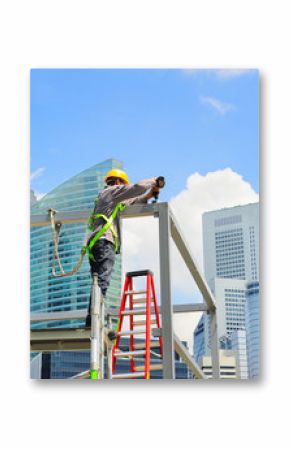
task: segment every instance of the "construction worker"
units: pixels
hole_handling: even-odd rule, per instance
[[[104,180],[106,185],[96,199],[94,209],[90,219],[89,227],[92,231],[88,238],[87,245],[89,249],[89,261],[92,275],[97,272],[98,278],[98,284],[101,290],[103,296],[105,298],[110,282],[116,254],[119,254],[121,249],[119,212],[129,205],[140,203],[147,203],[148,200],[158,195],[160,189],[165,184],[160,181],[165,179],[161,177],[157,177],[141,181],[134,184],[130,184],[127,174],[123,171],[118,169],[112,169],[107,174]],[[85,326],[90,328],[91,322],[91,296],[90,298]]]

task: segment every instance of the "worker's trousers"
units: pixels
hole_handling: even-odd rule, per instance
[[[103,238],[103,239],[98,240],[92,249],[92,253],[95,261],[89,259],[90,266],[91,270],[92,277],[95,272],[98,276],[98,284],[101,290],[103,297],[105,297],[108,288],[110,283],[111,277],[116,255],[113,243]],[[88,308],[88,315],[90,315],[91,303],[91,295]]]

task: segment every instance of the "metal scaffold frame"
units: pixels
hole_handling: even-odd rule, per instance
[[[126,208],[121,214],[122,219],[153,216],[159,219],[159,246],[160,268],[160,291],[163,345],[163,379],[175,379],[174,349],[198,378],[205,378],[205,376],[195,361],[173,331],[173,315],[175,307],[179,311],[206,311],[211,317],[211,349],[213,378],[219,378],[219,361],[216,310],[215,300],[203,276],[200,271],[182,234],[172,211],[167,203],[157,203],[153,204],[135,205]],[[173,306],[172,299],[170,256],[170,237],[174,242],[195,282],[203,298],[203,303],[199,304]],[[63,224],[83,222],[87,222],[90,214],[89,210],[67,211],[56,213],[55,220]],[[78,317],[85,313],[80,311],[63,312],[40,314],[32,314],[31,321],[38,321],[54,319],[73,319],[68,317],[77,315],[73,312],[78,312]],[[47,226],[51,224],[49,214],[31,215],[31,227],[42,226]],[[83,350],[84,345],[79,344]],[[36,333],[42,330],[35,330]]]

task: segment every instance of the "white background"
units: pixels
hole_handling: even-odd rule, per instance
[[[196,447],[233,448],[287,446],[289,392],[289,297],[287,288],[289,239],[288,201],[289,105],[289,16],[285,1],[265,2],[222,0],[180,1],[72,1],[11,0],[0,5],[0,31],[1,61],[0,104],[1,117],[0,146],[2,160],[1,199],[1,372],[2,438],[6,441],[1,447],[26,447],[35,448],[101,446],[112,447]],[[189,382],[185,381],[111,384],[85,382],[29,381],[29,95],[29,70],[33,67],[134,67],[259,68],[261,75],[261,206],[262,354],[262,379],[258,382],[231,383]]]

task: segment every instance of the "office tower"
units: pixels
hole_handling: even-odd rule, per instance
[[[248,372],[247,349],[246,340],[246,330],[237,330],[231,333],[231,349],[236,352],[237,374],[237,378],[242,379],[246,379],[249,377]]]
[[[31,312],[38,313],[42,312],[65,311],[81,309],[86,309],[89,301],[91,282],[89,264],[86,256],[80,269],[74,276],[59,278],[54,277],[51,270],[54,247],[50,225],[45,227],[36,227],[31,229]],[[64,211],[83,209],[92,210],[95,198],[104,185],[103,180],[106,173],[113,168],[122,168],[122,162],[113,159],[109,159],[81,172],[63,183],[34,204],[31,209],[32,214],[46,213],[50,207],[60,211]],[[81,249],[85,241],[87,227],[86,223],[63,224],[60,235],[59,254],[65,271],[70,271],[75,265],[79,257]],[[118,307],[120,299],[121,287],[121,256],[117,256],[112,277],[112,281],[107,293],[106,304],[111,307]],[[78,327],[84,323],[79,320],[70,321],[46,322],[34,323],[33,327],[43,328],[48,327]]]
[[[246,308],[245,312],[246,320],[247,352],[248,360],[249,377],[254,378],[258,377],[260,372],[260,316],[259,293],[259,282],[252,282],[248,284],[247,295]]]
[[[205,338],[204,334],[205,330],[205,314],[202,314],[198,323],[194,331],[193,346],[193,354],[196,361],[198,361],[205,352],[205,346],[204,348],[205,342]]]
[[[243,206],[238,206],[205,213],[203,217],[204,270],[206,279],[215,296],[217,307],[217,315],[218,337],[222,348],[224,343],[223,339],[229,339],[227,345],[232,339],[232,334],[238,331],[244,331],[246,326],[245,317],[245,307],[249,282],[259,279],[259,203],[254,203]],[[203,314],[203,327],[200,322],[200,330],[196,329],[198,339],[195,345],[195,355],[199,356],[202,349],[205,354],[209,354],[210,342],[210,330],[209,315]],[[237,355],[238,360],[243,360],[245,347],[239,342],[238,346],[242,353]],[[243,375],[246,371],[244,366]],[[237,344],[239,340],[234,340]],[[203,344],[200,342],[204,339]]]
[[[232,207],[210,212],[203,213],[203,242],[204,264],[204,271],[206,279],[211,288],[213,288],[214,278],[231,278],[249,280],[247,281],[259,279],[259,203],[248,204],[248,205]]]

